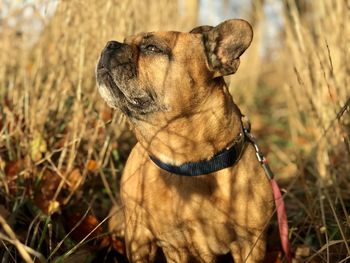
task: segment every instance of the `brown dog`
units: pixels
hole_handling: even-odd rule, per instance
[[[223,76],[234,73],[239,65],[239,58],[252,42],[252,27],[244,20],[228,20],[215,27],[204,26],[193,29],[190,33],[172,32],[143,33],[126,38],[124,43],[113,41],[108,42],[101,55],[97,68],[97,78],[100,93],[111,107],[118,108],[125,114],[132,125],[139,142],[132,151],[126,164],[121,184],[121,195],[124,206],[125,224],[125,234],[128,258],[133,262],[157,262],[156,255],[160,247],[168,262],[217,262],[221,255],[231,253],[236,263],[243,262],[260,262],[264,260],[265,250],[265,230],[272,213],[274,204],[269,181],[256,158],[253,146],[246,141],[242,131],[241,114],[228,91]],[[223,155],[231,161],[222,160]]]

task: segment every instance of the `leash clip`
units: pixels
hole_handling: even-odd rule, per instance
[[[264,164],[266,159],[265,158],[261,152],[260,151],[256,151],[256,155],[258,160],[261,164]]]
[[[255,152],[257,159],[263,168],[266,175],[270,181],[274,197],[277,213],[277,217],[279,228],[280,236],[282,247],[286,257],[288,263],[292,263],[292,259],[289,242],[288,235],[289,232],[288,227],[288,222],[285,208],[281,192],[279,187],[277,183],[274,179],[274,175],[265,157],[258,147],[255,137],[251,134],[250,129],[251,125],[247,117],[243,115],[242,122],[242,126],[243,132],[246,138],[251,142],[255,149]]]
[[[243,131],[245,135],[249,140],[251,142],[255,149],[255,154],[257,158],[257,159],[262,166],[267,176],[270,180],[273,179],[274,175],[268,164],[267,160],[262,152],[259,147],[256,141],[256,138],[251,134],[250,129],[251,126],[249,121],[247,117],[245,116],[244,115],[244,120],[242,120],[243,127]]]

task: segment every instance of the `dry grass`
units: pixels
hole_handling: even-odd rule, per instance
[[[189,30],[194,22],[193,4],[180,8],[175,1],[115,1],[117,0],[60,1],[56,13],[33,45],[33,32],[20,32],[20,28],[28,22],[19,15],[29,7],[20,7],[1,21],[0,28],[0,129],[0,216],[2,228],[9,230],[0,232],[0,254],[4,262],[17,262],[21,257],[27,262],[42,259],[38,253],[51,260],[73,260],[92,258],[102,254],[123,260],[114,250],[120,243],[106,235],[104,225],[99,223],[107,219],[108,207],[118,203],[116,196],[121,169],[134,140],[119,114],[109,110],[97,93],[95,85],[94,67],[101,49],[108,39],[120,39],[135,32],[172,29]],[[350,129],[349,106],[350,54],[347,45],[350,41],[349,5],[344,1],[321,0],[308,2],[308,10],[304,12],[291,0],[283,2],[285,23],[279,39],[282,48],[276,48],[277,57],[270,59],[258,56],[261,43],[264,18],[261,9],[261,1],[256,1],[255,32],[255,44],[243,59],[241,68],[231,81],[231,90],[246,114],[252,117],[254,131],[267,151],[278,177],[287,189],[286,197],[291,229],[291,238],[298,262],[338,262],[350,256],[349,244],[350,158],[349,133]],[[18,17],[18,26],[7,26],[7,21],[14,16]],[[32,15],[43,21],[38,11]],[[80,225],[87,225],[83,230]]]
[[[286,30],[285,34],[286,50],[284,67],[286,72],[293,71],[294,80],[285,76],[288,82],[284,83],[282,88],[287,100],[287,114],[292,150],[296,166],[296,180],[300,181],[290,188],[292,202],[296,201],[301,204],[295,208],[295,220],[300,219],[294,230],[295,243],[302,242],[316,250],[311,252],[317,261],[326,262],[337,262],[350,257],[349,240],[349,196],[350,146],[349,141],[350,121],[348,112],[350,107],[349,66],[350,53],[347,44],[350,40],[349,5],[344,1],[324,1],[309,1],[309,14],[300,12],[293,1],[286,1]],[[321,250],[316,251],[319,246]]]

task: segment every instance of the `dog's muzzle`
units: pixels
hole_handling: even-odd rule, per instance
[[[104,99],[111,107],[120,109],[126,114],[131,117],[138,118],[148,113],[157,111],[160,107],[156,101],[156,95],[149,90],[141,87],[138,82],[137,75],[136,64],[134,60],[133,48],[129,45],[115,41],[109,41],[102,51],[96,69],[96,74],[99,92]]]
[[[102,51],[100,59],[98,63],[97,70],[102,69],[108,70],[109,71],[113,71],[113,70],[118,68],[118,67],[132,63],[132,54],[131,49],[128,45],[115,41],[109,41],[106,45],[104,49]]]

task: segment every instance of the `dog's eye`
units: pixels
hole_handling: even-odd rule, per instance
[[[154,45],[147,45],[145,46],[141,46],[141,49],[144,51],[156,53],[161,53],[162,51],[161,49]]]
[[[157,47],[154,45],[149,45],[146,47],[148,51],[155,52],[159,53],[160,52],[162,51]]]

